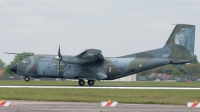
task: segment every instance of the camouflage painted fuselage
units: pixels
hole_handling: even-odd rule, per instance
[[[178,24],[175,28],[163,48],[132,54],[119,57],[111,58],[108,57],[103,60],[99,60],[91,61],[86,63],[80,64],[61,63],[60,68],[59,67],[58,60],[54,58],[58,55],[39,55],[29,56],[21,62],[17,63],[17,74],[22,75],[36,77],[64,78],[73,79],[81,79],[104,80],[110,80],[119,78],[133,74],[150,69],[161,66],[169,64],[179,64],[188,63],[192,61],[194,54],[195,27],[194,25],[190,25]],[[77,56],[72,56],[62,55],[63,60],[72,59]],[[81,59],[78,60],[81,61]]]

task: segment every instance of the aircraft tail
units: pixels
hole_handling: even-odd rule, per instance
[[[168,59],[173,60],[177,60],[175,59],[182,60],[186,60],[191,61],[193,59],[194,55],[195,33],[195,26],[193,25],[181,24],[177,24],[179,25],[176,25],[168,40],[163,48],[169,49],[170,51],[170,55],[169,53]]]

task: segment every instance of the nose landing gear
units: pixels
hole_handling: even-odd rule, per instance
[[[30,81],[30,77],[29,76],[25,76],[24,79],[26,82]]]

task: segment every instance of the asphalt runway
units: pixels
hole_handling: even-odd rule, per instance
[[[12,101],[11,99],[11,106],[7,107],[0,107],[0,112],[200,112],[200,108],[189,108],[185,106],[181,105],[162,105],[144,104],[121,104],[119,102],[117,107],[101,107],[101,104],[99,103],[85,103],[79,102],[81,103],[69,102],[52,102],[34,101]]]
[[[88,86],[0,86],[0,88],[71,88],[86,89],[159,89],[157,90],[163,89],[168,90],[166,89],[171,90],[200,90],[200,88],[194,87],[190,88],[192,87],[104,87]]]

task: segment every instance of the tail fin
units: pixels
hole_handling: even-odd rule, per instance
[[[181,24],[177,24],[179,25],[176,25],[168,40],[165,45],[164,48],[167,47],[170,49],[170,54],[168,58],[171,59],[189,60],[192,60],[194,55],[194,50],[195,34],[195,26],[193,25]]]

